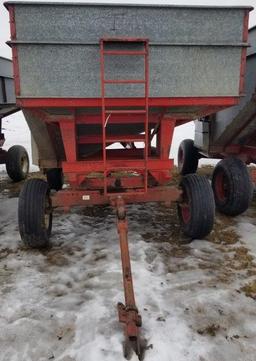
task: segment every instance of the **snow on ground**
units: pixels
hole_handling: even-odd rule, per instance
[[[27,250],[20,243],[16,218],[17,200],[8,189],[8,182],[1,196],[0,257],[0,361],[43,361],[47,360],[70,361],[123,361],[122,344],[123,338],[122,327],[117,320],[116,302],[123,301],[120,255],[114,215],[110,207],[74,210],[69,214],[55,213],[51,248],[45,251]],[[255,281],[256,233],[255,205],[244,215],[234,220],[218,215],[214,231],[207,240],[190,243],[180,234],[175,208],[166,208],[160,205],[148,204],[128,206],[130,247],[137,305],[142,315],[143,323],[142,333],[147,341],[146,361],[254,361],[256,349],[256,304],[252,294],[245,294],[243,287]],[[137,360],[134,354],[132,360]]]
[[[38,166],[32,165],[31,144],[31,137],[30,132],[24,117],[21,111],[11,115],[2,119],[2,131],[4,134],[6,139],[4,144],[3,149],[8,150],[11,146],[16,145],[21,145],[25,147],[28,152],[30,160],[30,172],[38,171]],[[5,172],[5,165],[0,165],[0,174]]]

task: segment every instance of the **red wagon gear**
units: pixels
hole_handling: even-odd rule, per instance
[[[207,178],[193,174],[185,175],[178,187],[170,185],[173,162],[169,157],[174,128],[193,119],[202,117],[238,103],[242,92],[245,49],[248,45],[245,38],[250,7],[225,8],[221,7],[191,7],[97,4],[70,4],[30,2],[7,2],[10,15],[11,35],[17,105],[22,108],[39,150],[39,166],[46,174],[47,182],[41,179],[31,179],[26,182],[19,197],[19,228],[22,241],[30,247],[44,247],[48,245],[52,224],[53,208],[64,207],[110,204],[115,208],[117,217],[117,229],[119,234],[125,295],[125,304],[118,303],[119,321],[124,324],[126,338],[141,360],[143,353],[138,333],[142,323],[135,301],[127,237],[128,227],[124,203],[147,202],[176,202],[182,230],[190,238],[203,238],[211,232],[214,221],[215,206],[213,193]],[[207,17],[208,21],[197,25],[201,17]],[[225,75],[234,80],[230,84],[225,82]],[[108,146],[121,143],[121,150]],[[221,62],[228,63],[228,68],[219,67]],[[177,19],[186,19],[186,28]],[[182,71],[177,71],[181,62],[185,62]],[[63,174],[67,185],[63,190]],[[189,58],[193,66],[185,65]],[[201,66],[205,67],[205,74],[201,74]],[[183,77],[188,73],[187,85]],[[229,63],[233,55],[236,62]],[[45,70],[43,76],[39,66]],[[205,82],[197,81],[203,77]],[[215,81],[210,81],[217,74]]]

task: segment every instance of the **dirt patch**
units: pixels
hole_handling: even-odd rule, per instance
[[[197,174],[203,176],[205,176],[210,179],[212,178],[212,174],[214,170],[214,167],[210,165],[202,165],[202,166],[198,168]]]
[[[251,297],[252,299],[256,300],[256,279],[248,283],[240,289],[247,297]]]
[[[235,253],[233,259],[236,263],[236,265],[233,265],[235,270],[242,270],[253,267],[256,269],[256,264],[253,262],[254,260],[253,256],[250,254],[248,249],[242,246],[241,247],[235,248]]]
[[[61,252],[56,250],[56,251],[51,252],[46,255],[46,261],[51,265],[53,265],[61,267],[67,266],[69,263],[69,262],[68,258],[64,256]]]
[[[239,236],[236,232],[234,228],[236,224],[235,220],[231,217],[227,217],[227,216],[221,214],[217,214],[217,215],[213,231],[211,233],[207,238],[210,242],[217,244],[226,245],[231,245],[235,244],[240,241],[240,237]]]
[[[11,254],[13,254],[17,252],[17,251],[7,248],[4,248],[0,249],[0,259],[6,258],[7,257]]]
[[[204,327],[206,328],[199,329],[197,330],[198,334],[202,335],[206,336],[204,335],[208,335],[214,337],[215,337],[217,333],[220,329],[220,325],[212,324],[211,325]]]
[[[0,192],[2,193],[9,198],[11,198],[18,197],[21,189],[25,181],[18,182],[16,183],[11,180],[7,175],[3,175],[5,176],[0,176]],[[28,179],[37,178],[46,179],[44,175],[40,172],[33,172],[28,175]]]

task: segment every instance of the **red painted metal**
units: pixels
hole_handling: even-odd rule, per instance
[[[134,346],[136,354],[137,354],[140,360],[141,356],[141,353],[139,335],[139,329],[142,325],[142,321],[137,308],[135,300],[133,284],[131,267],[127,234],[128,232],[128,224],[126,214],[125,206],[123,198],[119,197],[114,202],[116,210],[117,218],[117,226],[119,237],[121,255],[123,278],[124,291],[125,299],[125,304],[118,303],[118,307],[119,321],[125,325],[125,332],[126,340],[132,342],[132,346]]]
[[[76,173],[103,172],[105,166],[103,160],[84,160],[86,161],[68,162],[62,162],[63,171],[66,173]],[[108,161],[107,169],[108,171],[115,170],[121,170],[125,171],[138,169],[143,170],[144,168],[144,159],[113,159]],[[157,171],[166,170],[170,170],[173,164],[173,160],[169,159],[159,160],[160,159],[148,158],[148,170]],[[114,153],[117,150],[113,150]]]
[[[53,207],[65,207],[67,208],[75,206],[83,206],[100,205],[109,204],[111,200],[117,198],[117,193],[114,193],[110,196],[104,196],[101,191],[97,190],[93,190],[81,189],[78,188],[74,189],[67,189],[59,191],[52,195],[52,203]],[[135,189],[133,193],[121,194],[126,204],[131,203],[161,202],[167,203],[179,200],[183,191],[174,186],[157,186],[150,188],[146,194],[136,190]]]
[[[228,188],[226,184],[225,175],[223,171],[219,171],[215,176],[215,187],[214,192],[215,190],[215,195],[218,199],[219,201],[223,202],[225,201],[227,197],[226,192],[227,194],[227,188]]]
[[[76,135],[75,120],[68,120],[64,119],[59,121],[59,124],[66,155],[66,158],[68,162],[75,162],[77,159],[77,148]]]
[[[108,124],[138,124],[143,123],[144,117],[143,113],[138,115],[138,111],[131,111],[129,109],[129,113],[122,113],[117,110],[115,111],[117,112],[111,111],[111,116],[108,121]],[[76,117],[76,124],[101,124],[102,120],[101,114],[77,114]],[[157,113],[155,114],[150,114],[149,117],[149,123],[155,123],[159,121],[159,114]],[[106,111],[107,114],[110,114],[110,111]],[[144,114],[146,113],[143,110]]]
[[[147,192],[148,182],[148,171],[147,164],[148,166],[149,138],[149,111],[148,107],[149,105],[148,101],[149,91],[149,77],[148,54],[149,51],[147,39],[135,39],[129,38],[129,41],[125,38],[114,38],[112,42],[117,42],[121,44],[130,43],[142,44],[144,50],[135,55],[139,56],[143,55],[144,59],[144,79],[106,79],[105,70],[105,56],[109,55],[106,49],[106,44],[112,43],[110,38],[104,39],[104,38],[100,40],[100,52],[101,86],[101,95],[102,103],[101,101],[102,115],[102,152],[103,150],[104,195],[107,195],[108,191],[107,184],[107,175],[111,170],[107,157],[107,149],[106,151],[107,144],[117,142],[126,142],[130,143],[139,142],[144,142],[144,168],[140,167],[139,169],[144,172],[144,192]],[[113,109],[107,108],[106,102],[105,85],[108,84],[144,84],[145,90],[143,109],[131,109],[130,114],[136,113],[140,113],[144,114],[143,122],[145,134],[144,136],[137,136],[127,135],[114,137],[114,136],[107,137],[106,132],[107,125],[110,118],[113,113],[118,114],[129,114],[129,110],[125,109]],[[118,50],[118,55],[130,56],[130,52],[126,49],[124,50]],[[127,169],[127,165],[119,165],[118,167],[121,171],[123,168]],[[126,107],[126,105],[123,101],[122,108]],[[110,55],[117,55],[112,52]],[[98,142],[98,138],[93,140]],[[130,168],[131,172],[134,169]],[[132,150],[137,148],[133,147]]]
[[[185,224],[189,223],[191,218],[191,211],[189,205],[185,204],[182,204],[180,203],[181,212],[183,221]]]
[[[105,196],[107,192],[107,184],[106,177],[107,179],[106,162],[106,156],[107,158],[106,151],[106,114],[105,109],[106,111],[105,98],[105,72],[104,51],[104,43],[102,38],[100,41],[100,55],[101,83],[101,104],[102,110],[101,108],[102,114],[101,112],[102,120],[102,141],[103,161],[103,165],[104,185],[103,187],[104,193]]]
[[[241,58],[240,73],[240,78],[239,89],[240,95],[242,95],[244,91],[245,85],[245,81],[246,63],[247,49],[245,46],[242,50]],[[242,42],[246,43],[248,41],[248,37],[249,29],[248,31],[249,17],[249,12],[251,11],[245,11],[243,29]]]
[[[253,181],[255,188],[256,186],[256,169],[251,169],[251,175],[252,183]]]
[[[12,47],[12,52],[13,68],[14,78],[15,92],[16,96],[20,96],[21,91],[20,86],[19,63],[18,65],[18,53],[17,46],[13,44]],[[11,40],[14,41],[16,40],[16,33],[15,14],[15,6],[13,5],[9,5],[8,10],[9,10],[10,28],[11,36]]]
[[[165,107],[182,106],[192,106],[199,107],[203,106],[226,107],[238,104],[240,97],[185,97],[159,98],[149,97],[149,107],[156,107],[161,106]],[[89,107],[94,107],[98,108],[101,107],[102,98],[29,98],[17,97],[17,105],[24,108],[45,108],[64,107],[70,108]],[[144,98],[105,98],[106,105],[110,107],[116,107],[122,106],[130,107],[128,106],[138,107],[143,106],[145,102]],[[188,119],[189,122],[192,119]]]
[[[142,188],[144,183],[143,184],[143,179],[142,175],[138,174],[136,176],[132,177],[127,174],[123,173],[121,176],[115,175],[110,174],[107,178],[107,184],[108,188],[111,188],[119,190],[126,189],[133,189]],[[98,190],[103,189],[103,178],[98,176],[92,177],[86,177],[82,176],[80,177],[79,178],[79,183],[87,189],[94,190]]]

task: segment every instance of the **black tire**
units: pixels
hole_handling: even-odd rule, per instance
[[[181,229],[185,235],[193,239],[197,238],[200,239],[205,237],[212,231],[214,222],[215,212],[215,205],[213,192],[210,184],[208,180],[205,176],[200,176],[195,174],[191,174],[184,177],[181,181],[180,185],[183,192],[183,199],[182,203],[178,203],[178,213],[181,224]]]
[[[25,148],[21,146],[17,145],[15,145],[10,148],[7,153],[6,162],[6,170],[9,176],[14,182],[18,182],[22,180],[26,179],[27,176],[29,171],[29,159],[28,154]]]
[[[53,169],[48,169],[46,172],[47,181],[50,189],[52,189],[58,191],[62,189],[64,182],[63,173],[61,168],[51,168]]]
[[[239,215],[247,210],[252,200],[253,194],[253,185],[250,176],[249,172],[245,163],[237,158],[232,157],[221,160],[216,166],[213,173],[212,184],[215,200],[216,206],[219,211],[224,214],[232,216],[236,216]]]
[[[199,156],[197,148],[194,145],[194,141],[190,139],[184,139],[180,144],[178,151],[178,168],[181,175],[185,175],[189,174],[196,173],[198,166]]]
[[[52,211],[50,195],[50,191],[47,182],[41,179],[31,179],[26,181],[20,193],[18,207],[18,219],[20,236],[25,245],[32,248],[43,248],[48,246],[52,225]]]

